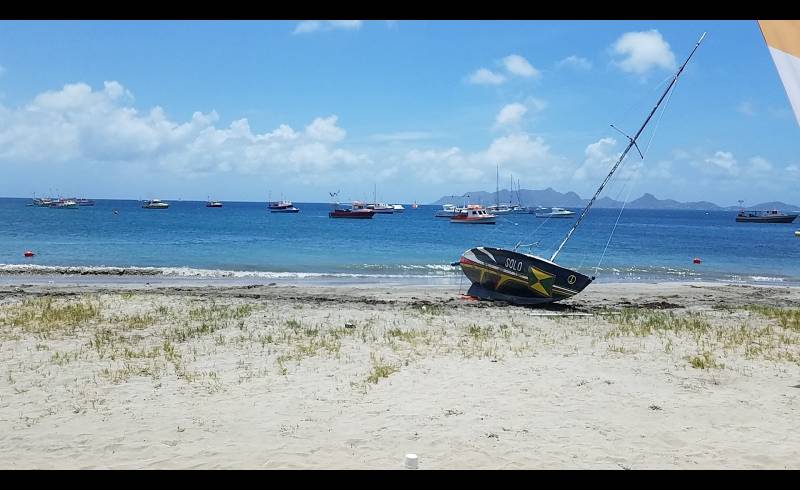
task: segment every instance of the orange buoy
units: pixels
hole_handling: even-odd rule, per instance
[[[695,264],[699,264],[701,263],[701,259],[696,257],[693,259],[693,263]]]
[[[27,250],[24,252],[24,256],[27,257],[33,257],[35,255],[34,252],[30,251],[31,250]]]

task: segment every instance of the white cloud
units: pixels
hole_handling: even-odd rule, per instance
[[[509,76],[514,76],[537,79],[541,77],[541,73],[536,69],[522,56],[515,54],[511,54],[496,62],[504,67]],[[468,76],[468,82],[473,84],[490,85],[498,85],[503,83],[509,79],[503,74],[494,72],[486,68],[480,68]]]
[[[299,34],[310,33],[318,31],[328,31],[336,29],[347,30],[357,30],[361,28],[362,24],[362,20],[333,20],[329,21],[308,20],[298,23],[292,34]]]
[[[515,75],[527,78],[540,78],[541,75],[539,71],[532,66],[524,57],[516,54],[513,54],[506,57],[502,60],[504,66],[509,73]]]
[[[739,169],[737,161],[731,152],[718,151],[712,156],[706,158],[702,161],[706,164],[700,166],[704,172],[712,174],[735,177],[739,175]]]
[[[486,68],[480,68],[471,74],[468,79],[469,83],[481,85],[496,85],[501,84],[507,79],[501,74],[497,74]]]
[[[617,142],[614,138],[606,137],[588,145],[585,149],[585,159],[582,165],[575,171],[574,176],[575,180],[581,180],[594,179],[606,175],[609,171],[619,153],[616,149]]]
[[[530,111],[535,112],[539,112],[544,110],[547,106],[547,102],[543,100],[532,97],[528,97],[525,101],[526,106]]]
[[[403,168],[410,169],[418,181],[430,184],[468,184],[478,186],[494,181],[496,166],[500,165],[502,171],[526,176],[526,181],[531,185],[551,185],[568,177],[573,167],[568,160],[551,153],[549,147],[542,138],[524,133],[515,133],[494,139],[485,151],[465,152],[457,147],[439,150],[434,149],[409,151],[399,163]]]
[[[571,68],[578,70],[589,71],[592,67],[592,63],[588,59],[572,55],[560,61],[556,66],[560,68],[564,67]]]
[[[749,101],[743,101],[738,105],[736,111],[748,116],[754,116],[755,114],[753,104]]]
[[[159,106],[142,113],[126,104],[133,98],[119,82],[106,82],[102,90],[95,90],[83,83],[65,85],[61,90],[45,92],[36,96],[30,104],[13,109],[0,106],[0,162],[37,162],[54,165],[65,162],[134,163],[159,166],[185,176],[214,172],[234,171],[247,174],[269,173],[287,175],[300,174],[302,179],[326,179],[324,172],[336,167],[337,172],[372,163],[368,156],[336,147],[346,136],[345,130],[337,126],[338,116],[317,117],[301,133],[284,124],[269,132],[254,134],[247,119],[236,120],[227,127],[215,127],[219,117],[216,112],[205,113],[195,112],[190,120],[181,123],[170,120]]]
[[[794,178],[800,179],[800,165],[794,164],[792,164],[785,167],[786,172],[791,176]]]
[[[675,57],[668,44],[657,30],[630,32],[623,34],[611,47],[612,54],[622,56],[614,62],[619,68],[626,72],[642,75],[654,68],[659,68],[671,70],[676,68]]]
[[[521,122],[522,116],[529,110],[526,106],[520,103],[513,103],[505,106],[497,114],[495,123],[496,127],[507,126],[516,126]]]
[[[334,142],[340,141],[346,136],[346,131],[336,126],[338,118],[336,115],[325,118],[316,118],[311,124],[306,127],[306,134],[311,138],[315,140]]]
[[[756,175],[762,175],[767,172],[771,171],[773,167],[772,167],[771,163],[764,158],[759,156],[754,157],[750,158],[750,172]]]

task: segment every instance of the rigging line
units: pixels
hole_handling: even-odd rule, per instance
[[[618,224],[625,207],[630,197],[631,192],[635,186],[635,182],[632,181],[628,193],[619,213],[600,258],[595,268],[595,276],[597,276],[599,268],[603,260],[609,245],[613,237]],[[659,127],[661,121],[669,106],[669,104],[673,91],[671,91],[668,95],[663,108],[657,120],[650,138],[643,154],[647,154]]]
[[[529,241],[534,238],[536,234],[539,230],[550,218],[549,216],[541,223],[527,236],[525,241]],[[519,240],[515,246],[512,250],[516,251],[516,249],[523,245],[522,244],[523,240]],[[539,241],[531,243],[538,245]],[[533,212],[534,216],[535,216],[535,211]]]
[[[576,269],[580,269],[583,265],[585,261],[588,256],[592,251],[591,247],[588,247],[584,253],[580,263]],[[624,185],[620,188],[615,197],[614,200],[619,202],[620,196],[621,198],[622,193],[625,189],[625,183]],[[597,275],[597,268],[594,274]],[[628,198],[630,194],[629,191]]]
[[[606,253],[608,247],[613,237],[625,207],[630,197],[631,192],[634,187],[634,183],[632,181],[627,194],[616,220],[600,258],[595,268],[595,276],[598,276],[598,271]]]
[[[677,71],[669,84],[633,137],[629,137],[630,141],[609,174],[605,178],[589,202],[578,217],[575,223],[567,233],[556,250],[550,258],[551,262],[555,261],[557,256],[569,240],[609,181],[618,167],[622,164],[632,147],[636,145],[636,141],[645,129],[663,101],[675,84],[688,63],[701,44],[706,35],[705,31],[695,45],[689,55]]]
[[[524,241],[528,241],[534,238],[536,234],[542,227],[543,226],[548,222],[551,217],[552,216],[547,216],[542,223],[539,224],[533,232],[528,235],[529,238]],[[539,242],[538,240],[537,242],[533,242],[534,244],[538,244]],[[535,211],[534,213],[534,218],[535,216]],[[520,243],[522,242],[517,242]]]
[[[620,110],[615,114],[611,114],[611,120],[624,122],[626,117],[630,116],[634,108],[641,106],[644,100],[653,92],[655,92],[662,88],[673,76],[674,72],[669,74],[661,81],[653,87],[650,91],[644,92],[635,97],[624,109]],[[601,136],[606,133],[604,129],[602,133],[598,133],[598,136],[603,137]]]

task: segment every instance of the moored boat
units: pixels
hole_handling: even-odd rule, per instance
[[[167,209],[169,206],[169,204],[158,199],[152,199],[143,202],[142,208],[149,209]]]
[[[91,199],[81,198],[77,198],[71,197],[73,198],[68,198],[66,199],[74,201],[76,202],[78,206],[93,206],[95,205],[95,201]]]
[[[395,208],[393,206],[383,203],[372,203],[365,206],[369,209],[379,214],[392,214],[395,212]]]
[[[541,218],[570,218],[574,217],[576,213],[562,208],[556,207],[551,207],[550,211],[538,210],[535,213],[536,217]]]
[[[458,213],[458,207],[452,204],[443,204],[441,210],[435,213],[435,217],[450,218],[454,216]]]
[[[496,216],[487,212],[487,210],[477,205],[470,205],[465,208],[460,208],[457,214],[450,218],[450,223],[473,224],[495,224]]]
[[[740,210],[736,217],[736,222],[776,223],[793,223],[798,216],[798,214],[787,214],[777,210],[763,211],[750,211]]]
[[[57,201],[51,202],[49,207],[53,208],[66,209],[74,209],[78,207],[78,203],[71,199],[60,199]]]
[[[371,219],[375,213],[372,209],[368,209],[362,202],[354,201],[350,209],[343,208],[339,208],[338,205],[334,205],[334,209],[328,213],[330,218],[361,219]]]

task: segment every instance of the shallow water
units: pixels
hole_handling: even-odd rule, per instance
[[[68,272],[51,266],[79,267],[71,273],[118,274],[109,267],[157,269],[127,270],[126,275],[156,274],[171,277],[222,279],[267,282],[271,279],[307,279],[313,281],[375,281],[458,283],[460,269],[450,266],[464,250],[479,245],[507,247],[537,241],[539,245],[523,250],[548,258],[574,220],[546,220],[530,215],[503,215],[494,226],[464,226],[434,216],[439,206],[422,206],[394,215],[376,215],[372,220],[334,220],[326,217],[331,205],[320,203],[295,203],[302,211],[296,214],[269,213],[264,203],[225,202],[223,208],[206,208],[203,202],[171,201],[169,210],[143,210],[137,201],[99,200],[95,206],[75,209],[54,209],[25,206],[31,200],[0,198],[0,274],[30,273],[54,275]],[[735,223],[733,211],[674,211],[625,209],[604,255],[602,255],[620,210],[593,208],[558,259],[559,263],[596,277],[600,281],[722,280],[770,284],[800,284],[800,239],[792,234],[799,224],[769,224]],[[27,249],[37,252],[34,258],[22,257]],[[702,264],[692,264],[693,257],[701,258]]]

